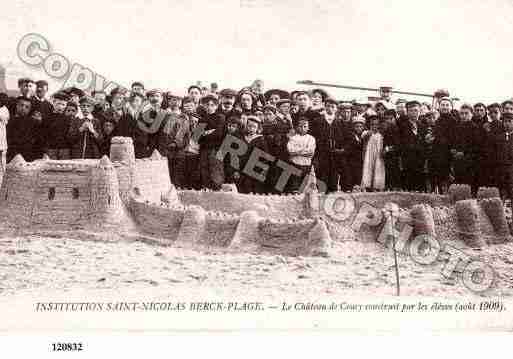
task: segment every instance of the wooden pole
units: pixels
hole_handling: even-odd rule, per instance
[[[302,81],[297,81],[297,84],[312,86],[316,86],[331,87],[347,89],[353,90],[368,91],[379,91],[379,89],[375,88],[359,87],[357,86],[341,85],[325,83],[315,82],[308,80],[304,80]],[[433,98],[434,96],[433,94],[429,94],[412,92],[395,90],[390,91],[396,94],[398,94],[427,97]]]
[[[395,226],[394,219],[394,211],[393,207],[389,206],[387,206],[386,211],[388,215],[389,224],[389,232],[387,235],[387,237],[392,239],[394,257],[394,261],[396,280],[396,295],[400,297],[400,278],[399,274],[398,261],[396,247],[396,237],[394,231]]]

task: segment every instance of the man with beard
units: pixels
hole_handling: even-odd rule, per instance
[[[168,115],[167,111],[161,109],[162,97],[162,91],[155,89],[148,91],[147,95],[149,100],[149,105],[144,108],[139,115],[135,124],[132,137],[134,142],[135,158],[145,158],[150,156],[156,148],[162,156],[167,156],[167,135],[164,129],[167,127]]]
[[[232,89],[224,89],[219,92],[220,98],[220,105],[218,108],[217,112],[221,114],[226,118],[236,117],[240,117],[241,113],[234,108],[235,100],[236,102],[237,92]]]
[[[136,81],[131,84],[131,92],[136,93],[138,93],[144,97],[144,92],[145,88],[143,84],[143,83]]]
[[[444,97],[439,100],[439,110],[440,116],[436,122],[433,129],[433,136],[431,165],[433,182],[433,189],[438,188],[439,192],[442,194],[446,192],[448,188],[451,171],[451,153],[456,141],[455,140],[455,130],[458,120],[453,111],[452,101],[448,97]]]
[[[43,115],[43,120],[47,118],[53,111],[53,107],[51,103],[47,98],[48,87],[48,83],[44,80],[40,80],[36,82],[36,87],[35,96],[31,99],[33,99],[34,109],[36,109]]]
[[[41,157],[42,153],[41,122],[37,120],[30,115],[32,110],[32,101],[28,98],[24,96],[19,96],[17,100],[16,106],[14,114],[7,124],[7,141],[8,145],[7,154],[7,162],[10,162],[16,154],[21,154],[26,161],[33,161],[36,159]]]
[[[424,129],[420,127],[419,121],[421,104],[417,101],[411,101],[406,104],[408,120],[399,128],[400,150],[402,161],[404,174],[405,188],[409,191],[423,191],[425,188],[424,174],[425,154],[424,150],[425,146],[425,138]]]

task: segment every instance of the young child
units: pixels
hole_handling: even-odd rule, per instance
[[[200,161],[200,146],[195,135],[199,121],[199,115],[194,112],[194,103],[192,97],[188,96],[184,98],[184,113],[178,116],[174,126],[174,137],[171,145],[175,151],[174,162],[175,173],[173,174],[174,184],[181,188],[200,190],[201,186]]]
[[[305,178],[310,174],[312,162],[312,158],[314,155],[316,147],[316,142],[314,137],[308,134],[309,128],[309,120],[305,116],[298,119],[296,127],[296,134],[291,137],[287,145],[287,149],[290,155],[290,160],[295,167],[301,170],[301,176],[292,175],[290,179],[290,190],[294,193],[298,193],[303,191],[302,185]]]
[[[67,116],[70,121],[78,115],[78,107],[76,103],[72,102],[68,102],[66,107],[64,111],[65,116]]]
[[[345,138],[343,147],[345,159],[345,167],[343,171],[343,191],[352,191],[355,186],[359,186],[362,181],[363,151],[363,145],[362,134],[364,130],[365,118],[358,116],[353,118],[352,124],[353,128],[347,133],[347,137]]]
[[[385,111],[383,126],[383,154],[385,165],[385,188],[389,190],[399,190],[401,187],[400,153],[400,147],[399,130],[396,122],[397,116],[396,112],[394,109]]]
[[[380,119],[374,115],[369,117],[370,131],[368,131],[363,135],[366,139],[362,178],[362,189],[372,190],[370,191],[383,190],[385,187],[385,167],[383,157],[383,135],[379,132],[380,124]]]
[[[95,102],[93,98],[89,96],[85,96],[80,99],[80,107],[82,115],[80,115],[72,119],[69,128],[68,137],[71,147],[71,158],[75,159],[86,158],[99,158],[100,153],[98,144],[101,143],[101,139],[102,133],[99,120],[93,117],[92,113],[91,113],[94,108]]]
[[[240,193],[265,193],[266,188],[265,185],[266,171],[263,171],[261,167],[255,166],[248,162],[254,149],[257,148],[266,153],[269,153],[266,142],[261,133],[262,131],[262,124],[260,119],[256,116],[249,115],[251,116],[247,116],[246,133],[242,140],[247,144],[247,149],[244,155],[241,157],[239,174],[240,178],[238,189]],[[247,164],[249,168],[245,168]]]
[[[104,120],[102,127],[102,135],[101,139],[99,142],[100,157],[104,155],[109,156],[110,154],[111,139],[114,137],[115,133],[115,128],[116,124],[114,120],[108,118]]]

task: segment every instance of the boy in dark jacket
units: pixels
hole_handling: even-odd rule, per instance
[[[53,96],[54,105],[53,111],[43,118],[42,127],[42,133],[44,137],[44,151],[51,159],[58,160],[65,160],[71,158],[71,148],[68,136],[71,118],[65,114],[65,109],[69,100],[69,96],[63,93],[58,93]]]
[[[8,148],[6,161],[9,163],[16,154],[21,154],[26,161],[33,161],[36,159],[41,158],[43,143],[41,127],[41,122],[31,116],[32,106],[32,101],[26,97],[20,96],[17,99],[14,115],[9,121],[6,127]]]
[[[401,157],[403,168],[405,189],[409,191],[425,191],[425,175],[424,171],[425,165],[425,129],[421,127],[419,121],[421,104],[417,101],[411,101],[406,104],[408,117],[399,128],[400,148]]]
[[[225,183],[233,183],[237,184],[240,179],[240,174],[239,170],[241,170],[238,156],[232,159],[232,155],[229,151],[224,158],[224,169]],[[238,138],[242,138],[241,124],[239,116],[233,115],[226,121],[226,132],[227,136],[233,136]],[[239,167],[231,165],[232,161],[239,164]]]
[[[386,110],[384,116],[383,127],[383,153],[385,165],[385,179],[386,183],[385,186],[387,190],[397,190],[401,188],[400,150],[400,146],[399,129],[396,123],[396,114],[395,110]]]
[[[99,158],[100,156],[99,144],[101,143],[102,135],[100,121],[93,116],[92,112],[95,102],[93,98],[89,96],[84,96],[79,100],[82,116],[73,118],[70,124],[68,134],[68,138],[71,148],[71,158],[75,159],[86,158]]]
[[[352,122],[353,127],[351,131],[348,131],[343,143],[343,153],[345,161],[345,168],[343,169],[342,186],[342,191],[352,191],[355,186],[360,186],[361,184],[363,167],[363,142],[362,135],[364,130],[365,120],[363,117],[355,117]]]
[[[203,97],[202,102],[206,109],[205,113],[199,122],[199,126],[203,128],[203,132],[198,141],[200,145],[200,159],[201,177],[202,187],[214,190],[220,190],[224,180],[224,164],[215,157],[222,143],[225,136],[225,117],[221,114],[217,112],[218,105],[218,101],[216,97],[212,95]]]
[[[497,155],[497,182],[502,198],[512,200],[513,192],[513,114],[503,114],[502,121],[504,132],[495,132],[495,152]]]
[[[460,120],[456,127],[457,138],[455,136],[455,143],[451,150],[453,160],[455,183],[470,185],[474,196],[477,192],[477,184],[475,181],[475,176],[477,168],[478,146],[478,125],[472,121],[473,109],[471,105],[465,104],[460,107]]]
[[[252,166],[256,164],[249,163],[249,160],[254,149],[256,148],[268,154],[268,148],[265,140],[261,133],[262,131],[262,124],[260,119],[255,116],[247,116],[246,133],[242,140],[247,144],[247,150],[240,158],[240,170],[239,172],[240,180],[238,188],[239,192],[244,193],[253,193],[260,194],[265,193],[266,189],[265,184],[265,180],[267,173],[258,166]]]
[[[115,136],[116,125],[115,121],[108,118],[104,120],[102,127],[102,135],[101,139],[99,143],[100,156],[104,155],[109,156],[110,154],[111,139]]]

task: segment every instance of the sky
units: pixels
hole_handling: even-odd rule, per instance
[[[28,33],[38,33],[47,39],[53,52],[60,53],[71,62],[86,66],[106,78],[128,87],[133,80],[143,81],[147,88],[159,87],[183,94],[188,86],[199,80],[206,84],[217,82],[221,88],[228,87],[238,88],[249,85],[256,78],[263,79],[265,88],[305,89],[296,81],[303,80],[368,87],[390,85],[399,90],[430,93],[439,88],[445,88],[464,101],[500,101],[513,96],[513,10],[512,0],[431,0],[427,1],[377,0],[315,0],[305,3],[289,0],[223,0],[217,1],[189,0],[161,1],[153,0],[107,1],[89,0],[84,3],[60,0],[51,2],[14,0],[4,4],[0,28],[3,40],[0,45],[0,64],[7,65],[8,86],[15,88],[19,73],[50,80],[50,90],[55,92],[64,83],[60,80],[51,80],[40,67],[31,67],[18,60],[16,48],[21,38]],[[329,89],[330,93],[340,100],[375,94]]]

